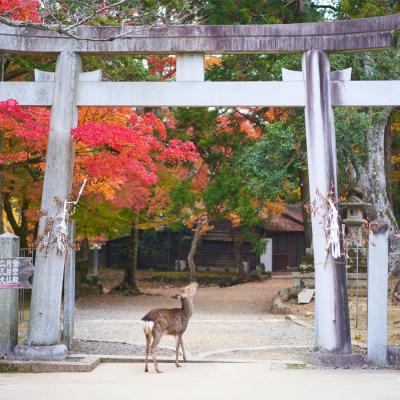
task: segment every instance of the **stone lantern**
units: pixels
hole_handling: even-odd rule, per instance
[[[369,205],[357,196],[353,195],[349,197],[348,201],[341,204],[346,207],[347,213],[346,217],[343,221],[347,228],[347,234],[349,241],[350,246],[354,246],[363,247],[362,236],[362,226],[367,222],[364,218],[365,207]]]

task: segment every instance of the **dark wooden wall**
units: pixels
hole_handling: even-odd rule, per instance
[[[296,268],[300,263],[301,259],[305,254],[305,237],[304,232],[272,232],[267,235],[272,238],[273,256],[273,264],[272,262],[273,271],[282,271],[287,269],[287,267]]]
[[[182,232],[158,231],[141,231],[139,237],[138,262],[138,268],[174,269],[176,259],[186,260],[190,247],[193,233],[190,229]],[[225,226],[223,224],[204,236],[198,247],[195,258],[196,265],[200,268],[211,269],[215,268],[228,269],[236,269],[233,247],[229,230],[224,230]],[[273,245],[273,271],[280,271],[287,270],[287,267],[294,268],[298,266],[305,251],[305,241],[303,232],[267,232],[267,237],[272,237]],[[124,268],[128,259],[129,243],[129,237],[122,237],[107,242],[100,252],[100,263],[109,267],[118,268]],[[242,261],[248,261],[251,268],[259,263],[259,257],[252,252],[250,242],[244,242],[241,248]]]

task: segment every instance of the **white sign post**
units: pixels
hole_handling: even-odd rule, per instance
[[[6,289],[0,289],[0,354],[10,354],[13,352],[18,340],[18,289],[13,289],[10,288]],[[19,254],[20,241],[18,236],[10,233],[7,233],[0,235],[0,257],[17,257]],[[10,270],[10,275],[13,273]]]

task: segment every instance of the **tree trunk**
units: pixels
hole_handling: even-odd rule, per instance
[[[129,254],[128,261],[125,266],[124,276],[123,281],[113,290],[120,291],[124,291],[128,295],[136,295],[141,293],[137,286],[136,279],[137,263],[138,253],[139,231],[139,214],[135,214],[131,225],[130,236]]]
[[[4,212],[3,199],[1,194],[3,193],[3,175],[1,171],[0,172],[0,234],[3,234],[4,232],[4,221],[3,216],[4,218]],[[0,132],[0,153],[2,153],[3,147],[3,134],[4,133]]]
[[[4,220],[3,218],[4,212],[3,197],[4,196],[0,195],[0,234],[3,234],[4,232]],[[0,193],[4,192],[3,191],[3,177],[1,171],[0,173]]]
[[[393,212],[387,192],[387,181],[385,163],[385,135],[386,127],[389,121],[390,109],[386,108],[380,114],[373,126],[365,133],[365,137],[368,150],[367,160],[365,164],[356,168],[357,174],[357,183],[363,194],[363,200],[371,205],[367,213],[371,221],[377,218],[384,218],[388,222],[390,232],[398,231],[398,225]]]
[[[234,256],[235,258],[235,262],[237,269],[238,280],[241,280],[245,278],[246,274],[246,272],[244,268],[241,256],[241,248],[243,243],[243,239],[241,235],[241,233],[240,232],[238,236],[235,232],[233,225],[231,223],[230,227],[230,231],[232,240]]]
[[[9,222],[13,230],[15,235],[19,236],[20,240],[20,245],[21,249],[28,248],[27,238],[28,234],[27,230],[28,228],[27,223],[28,223],[27,219],[25,215],[25,210],[28,208],[29,202],[26,198],[23,198],[21,209],[21,221],[19,225],[14,215],[12,207],[11,198],[11,194],[8,192],[3,192],[1,197],[2,201],[3,208],[6,214],[8,222]]]
[[[84,282],[88,281],[87,280],[87,276],[89,273],[89,269],[91,268],[90,257],[90,250],[88,238],[85,237],[81,242],[79,254],[79,258],[77,261],[77,275],[80,277],[79,281]]]
[[[386,188],[388,199],[392,209],[393,209],[393,200],[391,182],[392,184],[392,164],[391,160],[392,154],[392,112],[388,119],[385,130],[384,141],[385,166],[385,172],[387,184],[387,188]]]
[[[192,241],[189,253],[188,254],[187,259],[189,267],[190,273],[190,278],[191,282],[192,282],[196,281],[197,277],[196,265],[195,264],[194,259],[197,249],[199,243],[204,232],[204,227],[207,223],[208,222],[208,218],[206,215],[205,217],[199,220]]]
[[[312,248],[312,239],[311,218],[311,214],[307,211],[306,206],[310,204],[309,187],[308,172],[301,169],[300,174],[300,189],[302,209],[303,225],[304,226],[305,242],[306,248]]]
[[[79,250],[76,254],[76,262],[75,283],[76,297],[78,298],[88,290],[88,281],[87,277],[91,266],[90,259],[90,251],[88,238],[83,238],[80,243]]]

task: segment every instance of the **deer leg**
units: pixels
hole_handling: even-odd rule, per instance
[[[150,348],[150,344],[152,336],[150,332],[149,334],[146,334],[146,348],[145,365],[145,372],[148,372],[148,359]]]
[[[183,359],[185,363],[187,361],[186,354],[184,348],[182,335],[180,335],[180,344],[182,351]]]
[[[155,353],[156,348],[160,341],[162,336],[162,333],[153,328],[153,339],[150,348],[151,354],[153,359],[153,363],[156,371],[157,373],[161,373],[162,371],[159,370],[157,361],[156,356],[156,351]]]
[[[176,345],[176,361],[175,363],[177,367],[181,367],[181,365],[179,363],[179,349],[181,341],[181,337],[180,335],[176,335],[175,337]]]

